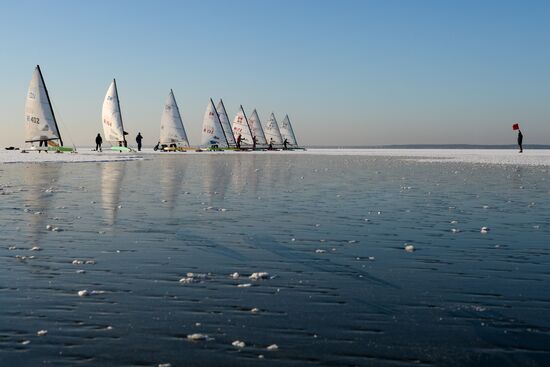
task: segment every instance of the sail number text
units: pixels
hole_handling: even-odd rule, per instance
[[[35,124],[39,124],[40,119],[37,117],[31,116],[27,116],[27,121],[31,122]]]

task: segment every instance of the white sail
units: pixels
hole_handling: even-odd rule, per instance
[[[206,147],[211,147],[216,146],[222,148],[228,147],[227,143],[219,117],[213,102],[211,98],[207,106],[203,120],[202,135],[201,142],[201,146]]]
[[[270,142],[275,146],[281,146],[283,143],[283,141],[275,116],[273,112],[264,126],[264,131],[268,145]]]
[[[268,144],[265,135],[256,109],[255,108],[248,120],[253,136],[255,136],[257,145],[259,145],[264,146]]]
[[[232,147],[236,146],[235,137],[234,137],[230,121],[228,117],[228,115],[222,100],[221,98],[218,104],[216,109],[218,113],[225,135],[225,136],[230,147]]]
[[[252,133],[247,120],[246,115],[242,106],[242,104],[234,119],[232,126],[233,134],[238,141],[239,134],[241,137],[241,147],[246,146],[252,146]]]
[[[37,64],[29,85],[25,106],[25,123],[26,127],[25,142],[32,142],[46,140],[59,139],[62,146],[62,142],[47,90],[41,72],[40,68]]]
[[[172,89],[165,103],[160,126],[160,143],[168,145],[173,144],[181,143],[188,147],[189,147],[188,139],[186,134],[178,107]]]
[[[289,119],[288,115],[286,115],[280,127],[280,131],[283,141],[286,139],[291,146],[292,147],[296,147],[298,146],[292,126]]]
[[[112,143],[117,143],[124,141],[125,139],[120,106],[116,84],[114,78],[109,87],[103,104],[102,113],[102,117],[105,139]]]

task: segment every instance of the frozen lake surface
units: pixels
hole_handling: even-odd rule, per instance
[[[411,160],[429,162],[452,162],[521,165],[550,166],[550,150],[527,150],[521,154],[511,149],[381,149],[309,149],[305,151],[280,151],[236,152],[232,151],[216,152],[199,152],[191,151],[174,153],[156,152],[151,149],[145,149],[141,152],[131,153],[124,153],[116,152],[106,149],[101,153],[97,153],[88,148],[78,148],[78,154],[33,153],[24,154],[19,151],[0,151],[0,163],[30,163],[53,162],[68,162],[75,163],[138,160],[143,159],[151,155],[225,155],[229,156],[237,154],[258,155],[281,155],[288,156],[301,155],[344,156],[397,157]]]
[[[548,151],[486,151],[473,152],[363,150],[359,151],[311,150],[306,152],[142,154],[121,162],[61,163],[17,163],[0,165],[0,366],[79,365],[102,366],[192,366],[215,365],[238,366],[408,366],[412,365],[545,366],[550,362],[550,178]],[[83,160],[127,159],[117,153],[99,156],[92,153],[52,155],[56,161]],[[1,152],[0,161],[7,162],[7,152]]]

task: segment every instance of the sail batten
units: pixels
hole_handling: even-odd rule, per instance
[[[112,143],[119,143],[125,140],[121,111],[117,88],[115,79],[114,78],[109,87],[103,103],[102,114],[104,133],[106,140]]]
[[[48,92],[39,66],[37,65],[34,71],[29,86],[25,106],[25,119],[26,129],[25,142],[47,141],[58,140],[62,146],[61,136],[57,124]]]
[[[215,147],[224,148],[228,147],[227,141],[225,136],[218,113],[211,98],[206,108],[205,114],[203,120],[202,132],[201,141],[201,146],[208,148]]]
[[[230,147],[235,147],[236,145],[235,137],[234,137],[230,121],[222,99],[221,98],[216,108],[218,114],[220,119],[221,123],[227,142]]]
[[[275,146],[280,146],[284,143],[275,117],[274,113],[271,113],[270,117],[264,126],[264,131],[268,145],[270,142]]]
[[[234,136],[238,139],[239,134],[241,137],[241,147],[246,146],[252,147],[252,132],[249,125],[246,115],[241,104],[240,110],[239,110],[234,118],[232,128]]]
[[[160,144],[164,144],[167,145],[181,143],[188,147],[189,147],[189,142],[183,123],[179,109],[172,90],[171,89],[164,106],[163,114],[161,118],[160,133]]]

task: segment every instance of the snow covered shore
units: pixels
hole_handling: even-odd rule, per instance
[[[400,157],[417,161],[430,162],[454,162],[496,164],[523,165],[550,166],[550,150],[526,150],[520,154],[516,149],[408,149],[309,149],[305,154],[336,155],[365,156]]]
[[[290,157],[297,155],[346,156],[394,157],[423,162],[453,162],[516,165],[550,166],[550,150],[527,150],[521,154],[512,149],[507,150],[487,149],[309,149],[305,151],[273,151],[239,152],[230,151],[216,152],[155,152],[151,149],[145,149],[141,152],[129,153],[121,153],[110,151],[99,153],[94,152],[87,148],[82,148],[77,154],[65,153],[61,154],[32,152],[27,154],[16,151],[0,151],[0,163],[28,163],[51,162],[104,162],[137,160],[160,155],[177,156],[212,155],[285,155]]]

